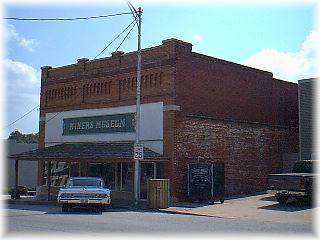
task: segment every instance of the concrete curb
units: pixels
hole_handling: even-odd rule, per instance
[[[190,215],[194,216],[211,217],[218,218],[222,218],[235,219],[235,217],[226,217],[218,216],[210,214],[195,213],[189,212],[180,211],[172,210],[159,209],[158,211],[160,212],[172,214]]]
[[[55,201],[47,201],[31,200],[20,200],[22,199],[17,200],[11,199],[7,199],[9,200],[5,200],[6,204],[10,204],[25,205],[44,205],[59,206],[59,204]]]
[[[11,199],[2,200],[6,203],[4,204],[26,205],[39,205],[56,206],[62,206],[56,201],[38,200],[25,200],[21,199],[17,200]],[[138,211],[136,210],[145,211],[150,209],[144,208],[134,207],[130,206],[118,205],[111,205],[110,207],[114,209],[126,209],[132,211]]]
[[[174,210],[158,209],[149,209],[144,207],[140,207],[124,206],[112,206],[112,208],[117,209],[123,209],[121,208],[127,209],[130,211],[139,211],[156,212],[160,212],[170,214],[190,215],[194,216],[209,217],[234,219],[234,217],[223,217],[210,214],[202,213],[196,213],[181,211]],[[3,200],[7,203],[5,204],[27,205],[39,205],[56,206],[60,206],[60,204],[55,201],[37,200],[24,200],[20,199],[18,200],[10,199],[6,199],[8,200]]]

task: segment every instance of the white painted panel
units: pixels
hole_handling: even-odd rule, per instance
[[[63,128],[63,119],[65,118],[94,116],[119,114],[136,112],[135,104],[131,106],[127,106],[110,108],[92,109],[77,110],[61,112],[57,115],[57,112],[46,114],[45,140],[46,146],[67,142],[98,142],[105,141],[109,142],[116,141],[134,141],[135,137],[135,133],[101,133],[81,135],[62,136]],[[162,154],[163,150],[163,105],[162,101],[157,103],[143,104],[141,106],[141,133],[140,137],[147,147],[150,146],[150,148]]]

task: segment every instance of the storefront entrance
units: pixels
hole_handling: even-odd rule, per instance
[[[106,163],[88,162],[84,163],[74,162],[51,162],[51,187],[61,187],[65,184],[68,177],[87,176],[96,177],[100,177],[104,180],[107,187],[114,193],[116,198],[122,198],[121,195],[129,196],[133,195],[134,187],[134,163],[124,162],[114,162]],[[142,162],[140,165],[140,199],[147,199],[147,183],[149,179],[160,178],[164,178],[164,162]],[[44,178],[45,176],[45,185],[47,185],[47,165],[45,165]]]
[[[140,174],[141,172],[140,179],[140,199],[147,199],[147,183],[149,179],[162,178],[164,178],[164,164],[162,163],[141,163],[140,166]]]
[[[121,163],[90,163],[89,166],[89,176],[99,177],[103,178],[107,187],[112,190],[117,191],[127,191],[132,192],[133,190],[133,176],[134,174],[133,163],[123,162],[119,162]]]

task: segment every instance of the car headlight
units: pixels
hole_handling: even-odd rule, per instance
[[[101,198],[109,198],[110,196],[110,192],[108,192],[106,193],[96,194],[96,197]]]
[[[96,197],[100,198],[104,198],[109,196],[106,194],[96,194]]]
[[[62,193],[57,196],[60,198],[65,198],[66,196],[66,194],[64,193]]]
[[[63,198],[73,197],[75,195],[68,193],[62,193],[58,195],[58,197]]]

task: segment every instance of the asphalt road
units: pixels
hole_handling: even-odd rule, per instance
[[[293,234],[300,233],[304,235],[306,234],[311,236],[313,234],[311,224],[289,224],[255,220],[214,217],[193,216],[187,215],[140,211],[134,211],[123,209],[110,209],[101,214],[81,209],[75,210],[69,213],[62,213],[59,207],[53,206],[25,205],[7,205],[3,214],[5,214],[7,234],[18,233],[45,233],[49,232],[72,233],[84,233],[88,234],[97,233],[148,233],[153,232],[157,233],[172,232],[185,234],[189,232],[206,233],[224,233],[228,234],[243,233],[289,233]]]

